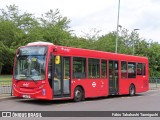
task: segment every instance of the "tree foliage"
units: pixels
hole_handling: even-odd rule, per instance
[[[69,28],[69,22],[71,21],[66,18],[68,17],[63,17],[60,13],[58,9],[54,10],[56,11],[50,10],[39,18],[37,18],[32,14],[25,12],[20,11],[16,5],[7,6],[7,9],[0,9],[0,56],[4,56],[0,58],[0,74],[1,72],[1,68],[3,72],[3,66],[8,65],[8,64],[12,66],[13,66],[13,61],[16,50],[19,46],[22,46],[30,42],[39,41],[45,41],[55,43],[53,44],[63,45],[64,41],[69,40],[70,37],[71,39],[71,34]]]
[[[50,10],[42,15],[41,17],[37,18],[32,14],[30,13],[20,11],[16,5],[11,5],[6,7],[6,9],[0,9],[0,66],[0,73],[6,73],[3,69],[4,66],[13,66],[13,62],[15,53],[17,48],[21,46],[25,45],[30,42],[40,41],[44,41],[53,43],[57,45],[71,46],[81,48],[98,50],[110,52],[115,52],[115,45],[116,33],[115,31],[107,33],[101,36],[99,35],[100,31],[95,29],[97,28],[91,29],[90,33],[84,33],[84,36],[78,37],[75,34],[73,37],[72,31],[69,25],[70,21],[68,18],[61,15],[58,9],[54,10]],[[150,42],[143,38],[140,38],[139,33],[134,31],[130,32],[124,28],[123,28],[119,30],[118,45],[118,53],[131,55],[132,54],[140,56],[144,56],[148,57],[149,61],[150,73],[151,76],[160,76],[160,43]]]

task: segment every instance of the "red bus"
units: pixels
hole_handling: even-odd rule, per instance
[[[121,95],[128,94],[132,96],[136,93],[139,93],[148,91],[149,87],[148,59],[145,57],[134,56],[114,53],[91,50],[62,46],[58,46],[51,43],[45,42],[34,42],[24,46],[18,48],[15,58],[13,74],[13,95],[18,97],[27,98],[44,99],[48,100],[67,99],[72,99],[75,101],[80,101],[86,98],[99,97],[103,96],[116,95]]]

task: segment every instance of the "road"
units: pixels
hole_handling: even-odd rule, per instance
[[[76,103],[70,100],[64,101],[53,101],[33,100],[26,99],[12,98],[4,101],[0,101],[0,111],[160,111],[160,90],[151,90],[145,93],[137,94],[135,95],[137,96],[131,97],[126,95],[124,96],[114,96],[99,98],[88,99],[84,101]],[[60,119],[71,120],[68,118],[62,118]],[[84,118],[78,118],[82,120]],[[102,118],[98,119],[101,120]],[[153,118],[156,119],[158,118]]]

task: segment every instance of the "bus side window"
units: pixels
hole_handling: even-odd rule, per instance
[[[100,60],[98,59],[89,58],[88,61],[88,77],[91,78],[99,78],[100,76]]]
[[[73,60],[73,78],[86,78],[86,58],[76,57],[74,57]]]
[[[146,64],[143,64],[143,69],[142,74],[145,75],[146,75]]]
[[[64,60],[64,79],[67,80],[65,79],[69,80],[70,78],[70,59],[67,57],[65,57]]]
[[[107,61],[105,60],[101,60],[101,78],[107,78]]]
[[[146,75],[146,65],[143,63],[138,63],[137,66],[137,75]]]
[[[50,58],[48,66],[48,78],[50,86],[51,88],[52,86],[52,70],[53,62],[53,58],[52,54],[50,54]]]
[[[136,78],[136,63],[132,62],[128,62],[128,78]]]
[[[121,78],[127,78],[127,62],[123,61],[121,63]]]
[[[142,75],[143,73],[142,74],[143,68],[143,64],[142,63],[138,63],[137,66],[137,75]]]
[[[55,64],[54,69],[54,78],[60,79],[61,77],[61,63],[59,64]]]

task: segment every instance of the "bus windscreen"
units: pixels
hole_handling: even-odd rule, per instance
[[[43,46],[32,46],[28,47],[20,48],[16,57],[16,62],[14,71],[14,75],[15,79],[20,80],[41,80],[45,79],[45,71],[46,59],[47,47]]]

